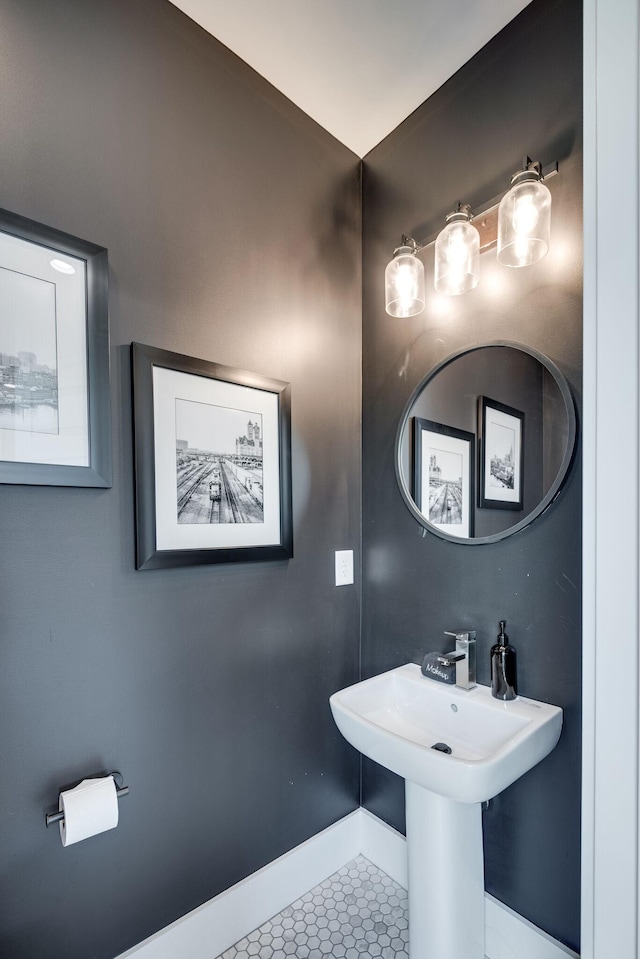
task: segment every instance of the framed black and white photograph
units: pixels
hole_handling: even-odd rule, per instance
[[[111,487],[111,426],[109,372],[108,271],[106,249],[12,213],[0,209],[0,482],[16,484]]]
[[[413,498],[418,508],[433,526],[453,536],[467,538],[473,535],[474,480],[475,460],[475,437],[472,433],[418,417],[413,417]]]
[[[187,565],[281,559],[292,557],[290,418],[290,384],[234,368],[134,343],[132,349],[134,412],[137,549],[137,569],[149,569]]]
[[[481,395],[478,402],[479,468],[479,507],[484,508],[521,510],[523,505],[524,412]]]

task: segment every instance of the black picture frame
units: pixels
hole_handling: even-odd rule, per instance
[[[502,509],[518,511],[523,509],[524,462],[524,412],[481,395],[478,400],[479,479],[478,486],[478,504],[480,508]]]
[[[466,539],[474,535],[475,479],[475,453],[476,439],[474,433],[419,417],[413,417],[412,439],[413,463],[412,475],[413,483],[412,496],[419,510],[433,527],[461,539]]]
[[[0,210],[0,483],[9,484],[107,488],[112,486],[109,323],[108,308],[108,256],[105,248],[6,210]]]
[[[132,357],[136,522],[136,568],[142,570],[206,564],[289,559],[293,554],[291,475],[291,400],[289,383],[254,373],[133,342]]]

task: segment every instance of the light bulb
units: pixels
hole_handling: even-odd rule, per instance
[[[517,234],[531,234],[537,225],[539,217],[537,209],[530,195],[524,195],[516,200],[515,207],[513,214],[513,225],[514,229]]]
[[[398,269],[396,276],[396,289],[398,298],[404,310],[409,306],[410,302],[416,298],[417,288],[417,282],[414,273],[409,266],[405,264],[401,264]]]
[[[456,224],[449,235],[446,245],[442,251],[453,271],[459,271],[463,269],[468,255],[467,243],[464,234]]]

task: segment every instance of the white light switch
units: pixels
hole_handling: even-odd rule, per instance
[[[354,584],[354,569],[353,550],[340,550],[335,552],[335,582],[336,586]]]

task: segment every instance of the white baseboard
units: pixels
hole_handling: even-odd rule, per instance
[[[360,829],[361,847],[360,852],[380,869],[406,890],[408,886],[408,873],[406,843],[405,837],[396,830],[365,809],[360,808]]]
[[[491,959],[546,959],[580,959],[579,955],[554,939],[530,922],[495,898],[485,892],[485,953]]]
[[[402,835],[364,809],[359,809],[123,954],[116,959],[208,959],[217,956],[361,853],[403,887],[407,887],[406,841]],[[578,955],[559,943],[491,896],[485,895],[486,933],[485,951],[488,959],[578,959]]]

